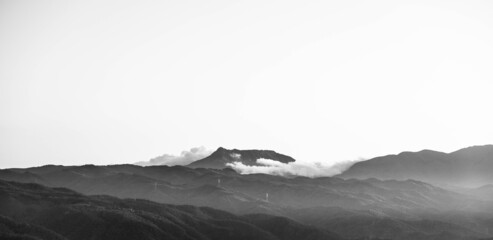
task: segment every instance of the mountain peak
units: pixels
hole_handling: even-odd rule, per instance
[[[222,147],[220,147],[210,155],[221,155],[227,153],[229,151],[231,151],[227,149]]]
[[[292,157],[278,153],[274,151],[270,150],[248,150],[228,149],[220,147],[209,156],[203,159],[194,162],[188,165],[189,167],[196,168],[208,168],[221,169],[226,168],[228,163],[240,162],[246,165],[254,166],[258,166],[257,160],[262,158],[277,161],[284,163],[294,162],[295,161]]]

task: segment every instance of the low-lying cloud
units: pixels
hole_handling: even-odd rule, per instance
[[[206,157],[210,155],[212,151],[205,148],[206,147],[200,146],[202,147],[196,147],[189,150],[182,151],[179,156],[167,154],[151,159],[148,161],[142,161],[134,164],[144,166],[161,165],[173,166],[178,165],[187,165],[195,161]]]
[[[237,160],[241,160],[241,154],[237,153],[232,153],[231,152],[230,157]]]
[[[263,166],[254,166],[246,165],[240,162],[228,163],[227,165],[242,174],[251,174],[260,173],[273,175],[286,176],[294,176],[317,177],[333,176],[341,173],[350,167],[358,161],[348,161],[336,163],[337,164],[327,165],[319,162],[309,163],[304,163],[296,162],[284,163],[273,160],[267,159],[258,159],[257,163]]]

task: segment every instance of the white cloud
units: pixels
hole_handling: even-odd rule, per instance
[[[292,162],[288,163],[284,163],[272,160],[266,159],[258,159],[257,163],[263,166],[252,166],[246,165],[240,162],[228,163],[227,166],[231,167],[235,170],[242,174],[249,174],[260,173],[273,175],[288,176],[322,177],[327,176],[333,176],[338,174],[344,171],[358,161],[349,161],[337,163],[329,166],[319,162],[307,163]]]
[[[207,149],[203,146],[199,147],[191,148],[188,152],[187,150],[180,152],[182,153],[178,156],[167,154],[154,158],[148,161],[143,161],[135,163],[135,164],[143,166],[160,165],[166,165],[170,166],[179,165],[187,165],[194,161],[204,158],[210,155],[212,151]]]

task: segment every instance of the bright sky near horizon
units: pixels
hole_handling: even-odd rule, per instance
[[[47,164],[69,165],[130,163],[147,160],[165,153],[176,154],[196,146],[248,149],[270,149],[292,156],[300,161],[335,162],[424,149],[450,152],[467,146],[493,143],[493,1],[237,1],[14,1],[0,0],[0,168],[37,166]]]

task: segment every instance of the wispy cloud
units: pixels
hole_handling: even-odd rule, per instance
[[[199,147],[196,147],[189,150],[182,151],[179,156],[167,154],[151,159],[148,161],[142,161],[134,164],[144,166],[159,165],[166,165],[170,166],[179,165],[185,165],[189,164],[194,161],[204,158],[210,155],[212,151],[207,149],[203,146]]]
[[[286,176],[299,176],[314,177],[333,176],[338,174],[344,171],[354,164],[360,160],[340,162],[335,164],[329,165],[324,164],[319,162],[307,163],[292,162],[290,163],[283,163],[276,161],[268,159],[258,159],[257,163],[263,166],[252,166],[246,165],[240,162],[228,163],[227,165],[242,174],[250,174],[259,173],[275,175]]]

